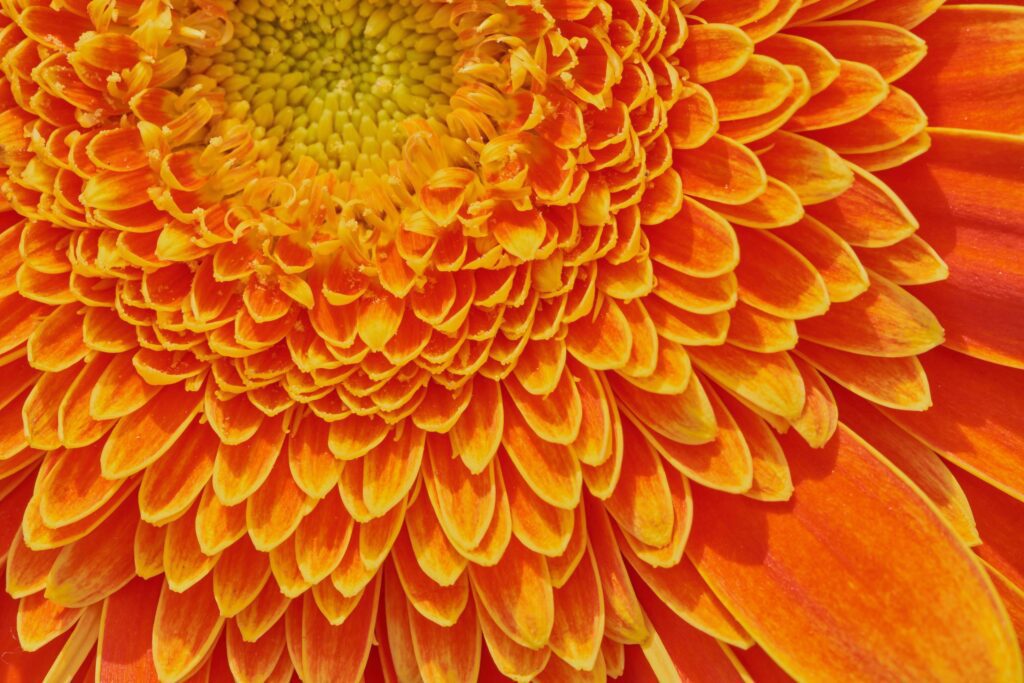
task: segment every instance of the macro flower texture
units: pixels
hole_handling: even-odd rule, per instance
[[[921,0],[0,0],[0,548],[6,581],[0,602],[0,679],[10,682],[193,682],[748,681],[953,681],[1021,683],[1024,598],[1024,1]]]

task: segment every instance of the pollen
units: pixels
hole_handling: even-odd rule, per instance
[[[257,0],[243,0],[228,12],[233,30],[230,40],[209,59],[194,62],[203,75],[214,79],[225,94],[229,117],[252,126],[252,135],[269,171],[288,173],[306,156],[344,180],[372,169],[378,175],[387,174],[389,163],[400,158],[408,118],[444,119],[454,87],[453,68],[456,36],[448,27],[448,10],[431,0],[388,2],[381,0],[336,0],[332,2],[261,3]]]

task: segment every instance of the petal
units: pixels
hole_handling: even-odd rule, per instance
[[[553,591],[546,563],[543,557],[513,540],[495,567],[482,567],[470,564],[469,571],[475,597],[504,634],[521,646],[536,649],[547,644],[554,622],[554,604]]]
[[[645,621],[644,615],[627,572],[611,522],[602,505],[588,497],[586,501],[588,545],[594,556],[600,577],[605,607],[605,633],[620,642],[636,644],[644,642],[650,633]]]
[[[699,571],[734,616],[782,667],[796,677],[917,678],[927,676],[1011,681],[1020,675],[1020,657],[1006,616],[981,568],[932,507],[850,432],[843,427],[824,449],[812,452],[795,437],[783,438],[797,490],[792,500],[781,507],[708,491],[697,491],[697,506],[713,507],[716,514],[697,517],[689,553]],[[829,629],[812,626],[821,610],[828,610]],[[951,631],[948,623],[961,625]]]
[[[226,629],[226,645],[227,663],[236,680],[245,681],[265,681],[269,678],[285,648],[285,634],[282,622],[259,639],[251,643],[244,640],[236,624],[232,621]]]
[[[980,541],[972,512],[972,505],[949,469],[937,455],[912,436],[890,421],[882,419],[882,415],[866,402],[840,388],[834,388],[837,402],[844,423],[861,436],[913,481],[938,508],[964,541],[970,545],[978,545]]]
[[[219,613],[211,589],[211,579],[208,577],[185,593],[175,593],[164,583],[159,597],[152,634],[152,657],[157,672],[161,680],[175,680],[183,678],[199,664],[213,647],[220,635],[224,619]]]
[[[467,681],[476,680],[479,672],[481,649],[481,632],[474,605],[470,601],[455,624],[448,626],[441,626],[427,619],[415,610],[409,612],[410,631],[413,648],[421,677],[424,683],[441,683],[449,681]]]
[[[226,617],[233,617],[247,609],[257,601],[268,582],[271,572],[267,555],[256,550],[248,537],[243,537],[221,553],[220,558],[213,570],[213,593],[220,613]],[[256,638],[251,628],[245,628],[243,635],[248,641]],[[241,629],[245,622],[240,618],[237,622]],[[278,590],[275,584],[272,589]]]
[[[315,584],[330,575],[341,561],[351,539],[353,528],[353,520],[344,507],[339,494],[335,491],[327,494],[300,523],[295,535],[296,561],[305,580]]]
[[[504,414],[501,389],[497,382],[490,381],[482,377],[475,377],[472,384],[472,398],[450,432],[451,446],[454,453],[460,456],[472,473],[478,474],[484,470],[495,454],[501,441]]]
[[[818,316],[827,311],[830,303],[825,282],[811,262],[792,246],[770,233],[752,230],[739,230],[737,234],[741,250],[744,256],[736,270],[740,299],[749,305],[770,314],[789,319],[802,319]]]
[[[948,346],[988,361],[1024,368],[1024,331],[1017,305],[1024,293],[1024,271],[1017,256],[1024,248],[1021,233],[1020,204],[1013,199],[1024,189],[1024,172],[1014,160],[1024,154],[1024,142],[1018,137],[944,129],[930,129],[932,144],[929,152],[897,170],[884,173],[884,177],[922,220],[920,236],[934,248],[950,269],[948,280],[920,289],[919,298],[939,316],[946,331]]]
[[[624,459],[619,482],[608,499],[604,501],[605,508],[623,530],[645,544],[658,547],[665,546],[672,537],[674,519],[672,497],[667,476],[662,465],[661,459],[644,436],[634,425],[631,420],[622,423],[624,447],[629,456]]]
[[[456,547],[468,549],[475,548],[482,540],[494,515],[496,497],[494,468],[493,464],[479,474],[473,474],[462,462],[452,458],[443,438],[431,438],[428,447],[428,457],[424,464],[424,484],[431,504],[446,535]]]
[[[870,290],[850,302],[834,304],[825,315],[797,323],[800,337],[832,348],[850,352],[883,357],[902,357],[920,354],[940,344],[943,339],[943,329],[933,313],[919,300],[900,287],[872,273]]]
[[[120,478],[141,470],[159,459],[181,435],[201,408],[202,396],[199,392],[186,390],[183,383],[163,388],[159,395],[135,412],[119,421],[105,443],[101,456],[103,475],[112,478]]]
[[[882,409],[888,417],[944,457],[1019,499],[1024,501],[1024,469],[1021,465],[1021,454],[1024,450],[1024,412],[1019,409],[1020,398],[1024,393],[1024,371],[1007,369],[980,361],[943,349],[936,350],[920,358],[931,387],[934,405],[930,410],[919,413]]]
[[[134,681],[156,683],[159,679],[152,659],[153,629],[162,582],[157,579],[146,581],[136,579],[106,599],[103,610],[103,618],[97,651],[97,681]]]
[[[277,460],[286,436],[283,426],[283,417],[279,415],[262,422],[256,434],[247,442],[237,445],[221,444],[217,452],[212,475],[212,484],[219,500],[226,505],[235,505],[245,500],[257,490],[268,477]]]
[[[1024,8],[993,5],[980,7],[973,6],[943,7],[928,20],[915,29],[915,33],[926,42],[929,48],[929,56],[901,83],[926,110],[933,125],[964,127],[1018,134],[1024,132],[1024,94],[1019,87],[1024,61]]]
[[[882,358],[850,353],[803,341],[798,348],[797,354],[808,361],[817,369],[846,388],[873,403],[901,410],[924,410],[931,406],[931,398],[924,369],[915,356],[900,358]]]
[[[590,670],[594,668],[601,653],[601,645],[604,632],[604,604],[599,576],[592,552],[588,550],[583,560],[564,585],[554,590],[555,618],[548,646],[558,657],[575,669]]]
[[[357,607],[341,626],[332,626],[325,618],[317,607],[311,594],[305,596],[301,610],[301,656],[303,679],[315,683],[326,683],[345,680],[359,680],[369,657],[377,615],[381,583],[378,579],[363,595]]]
[[[64,547],[51,569],[47,581],[46,596],[65,606],[87,606],[105,598],[119,590],[135,576],[134,547],[135,523],[135,510],[132,504],[126,503],[96,528],[94,533]]]
[[[566,446],[545,441],[535,433],[509,401],[505,414],[505,430],[502,441],[508,456],[524,479],[541,499],[552,505],[569,510],[578,503],[582,486],[582,475],[579,463]]]

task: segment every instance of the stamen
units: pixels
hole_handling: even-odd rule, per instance
[[[447,7],[432,0],[349,0],[280,2],[241,0],[228,14],[235,27],[232,39],[207,60],[197,60],[200,74],[214,79],[225,92],[229,117],[250,124],[266,170],[288,174],[302,157],[310,157],[324,170],[331,170],[344,181],[369,170],[386,176],[390,161],[398,160],[405,137],[404,120],[410,117],[443,120],[455,89],[453,69],[456,36],[448,27]]]

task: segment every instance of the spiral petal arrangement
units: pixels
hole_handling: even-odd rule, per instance
[[[4,681],[389,681],[955,680],[1020,682],[1024,618],[1024,211],[1024,6],[921,0],[0,0],[0,548],[6,550],[6,594],[0,602]]]

